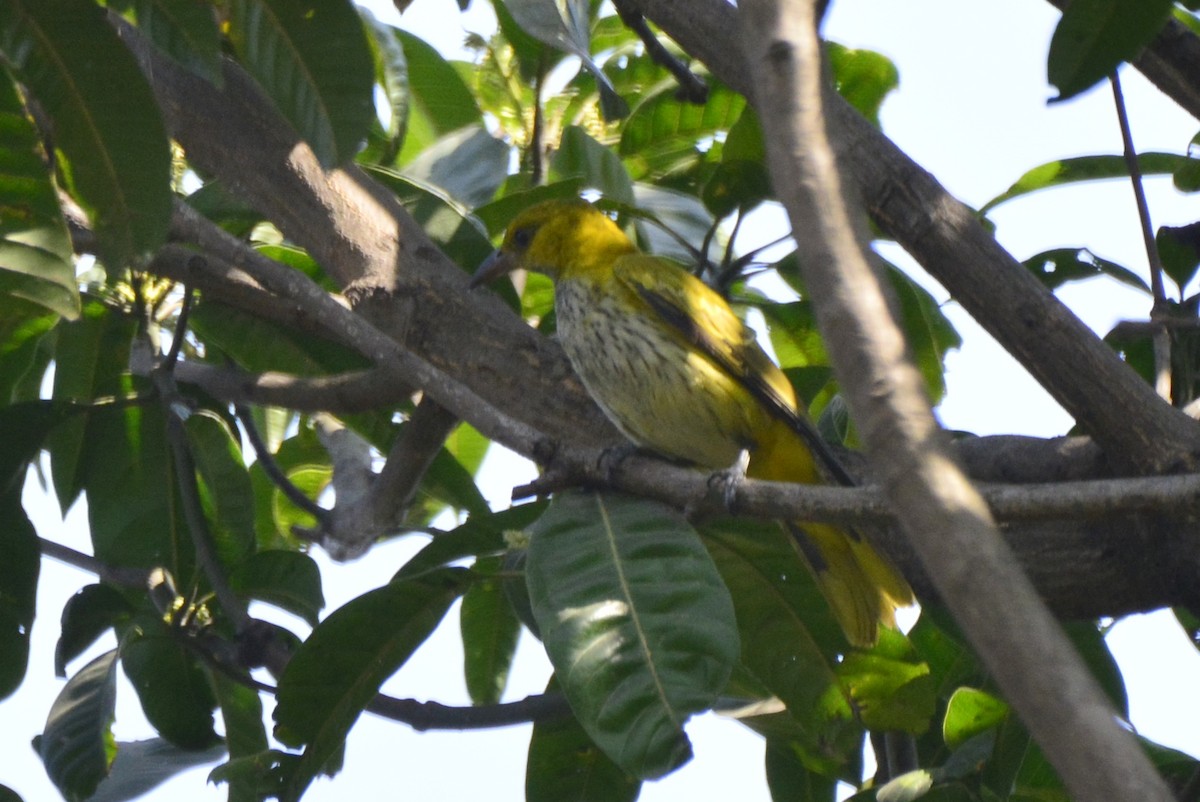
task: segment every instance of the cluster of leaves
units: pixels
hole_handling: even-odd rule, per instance
[[[73,672],[50,712],[37,750],[66,798],[129,799],[163,775],[224,752],[229,758],[215,773],[233,799],[298,798],[317,774],[336,771],[347,734],[382,685],[426,640],[460,598],[466,686],[478,706],[500,702],[519,633],[539,636],[556,670],[547,693],[565,695],[572,713],[538,720],[530,743],[527,794],[532,799],[634,799],[643,780],[670,772],[691,756],[683,725],[697,711],[720,708],[766,737],[768,781],[777,798],[831,799],[839,779],[859,785],[864,732],[914,739],[922,771],[889,785],[890,799],[1065,799],[1065,792],[951,624],[927,610],[908,637],[888,632],[873,650],[851,652],[787,534],[777,526],[723,520],[696,528],[669,509],[627,497],[579,493],[492,514],[473,481],[488,443],[465,424],[448,439],[395,532],[425,530],[446,510],[463,523],[441,532],[388,583],[324,617],[320,574],[294,531],[319,523],[277,487],[265,459],[313,499],[328,485],[334,468],[309,416],[278,407],[253,410],[270,452],[250,460],[228,403],[133,367],[159,353],[162,333],[172,333],[185,361],[318,377],[370,367],[368,361],[343,344],[202,297],[182,323],[179,289],[152,274],[152,257],[166,240],[173,202],[186,202],[262,253],[333,289],[320,265],[172,150],[150,87],[113,27],[128,24],[204,82],[222,85],[224,52],[235,59],[327,166],[355,161],[399,198],[449,257],[468,270],[480,262],[512,215],[532,201],[593,191],[633,229],[647,249],[681,258],[763,317],[776,356],[833,437],[846,439],[845,419],[792,255],[761,266],[752,251],[735,258],[741,219],[772,198],[761,133],[745,99],[701,73],[708,97],[701,105],[678,97],[678,81],[625,25],[584,0],[494,0],[498,32],[472,41],[473,61],[448,61],[424,42],[341,2],[147,0],[14,0],[0,5],[2,206],[0,224],[0,567],[0,697],[15,692],[25,676],[41,547],[20,503],[28,467],[47,451],[53,489],[63,511],[86,493],[92,549],[106,579],[81,589],[64,610],[56,663],[61,675],[106,632],[119,644]],[[207,536],[235,596],[278,606],[314,627],[304,642],[276,627],[268,638],[288,651],[270,738],[244,639],[197,557],[196,540]],[[933,397],[942,396],[942,358],[959,340],[930,295],[896,268],[891,271],[904,325]],[[829,44],[837,88],[872,121],[898,77],[885,57]],[[162,738],[148,744],[114,744],[111,728],[118,665]],[[997,202],[1064,181],[1123,173],[1123,166],[1095,157],[1032,172]],[[346,416],[345,423],[380,455],[403,433],[412,406]],[[1052,280],[1129,272],[1077,250],[1036,256],[1031,265]],[[1075,638],[1124,714],[1121,680],[1096,626],[1082,625]],[[1188,236],[1160,233],[1169,274],[1182,289],[1197,272]],[[513,308],[549,328],[553,318],[548,285],[531,277]],[[772,300],[750,280],[769,268],[795,290],[791,300]],[[1146,745],[1172,777],[1195,771],[1193,759]],[[1187,157],[1149,154],[1143,169],[1194,173]],[[199,532],[184,510],[197,499],[209,532]],[[119,582],[129,572],[158,578],[151,589]]]

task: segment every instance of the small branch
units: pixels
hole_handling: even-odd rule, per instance
[[[1167,317],[1169,313],[1163,278],[1164,272],[1157,246],[1136,151],[1134,145],[1126,106],[1118,73],[1114,72],[1110,78],[1123,146],[1123,152],[1133,191],[1150,274],[1153,302],[1150,315],[1152,321]],[[1164,328],[1153,333],[1155,372],[1155,389],[1159,396],[1170,402],[1172,397],[1171,340],[1169,332]]]
[[[389,452],[386,462],[377,477],[371,492],[371,505],[376,519],[385,524],[397,521],[412,503],[422,480],[440,451],[447,438],[459,424],[459,418],[429,398],[423,398],[407,421]]]
[[[302,412],[327,411],[336,414],[356,413],[396,406],[411,396],[399,373],[385,366],[325,376],[302,376],[270,371],[257,374],[247,372],[237,367],[183,361],[175,367],[176,382],[199,387],[217,399],[236,405],[275,406]]]
[[[254,423],[251,410],[245,405],[235,403],[235,412],[256,455],[257,461],[270,481],[281,490],[291,503],[318,520],[322,525],[329,520],[330,512],[319,505],[300,490],[286,475],[278,465]]]
[[[161,399],[166,420],[166,434],[176,473],[185,521],[200,564],[223,610],[240,634],[252,623],[247,608],[232,590],[216,553],[210,528],[202,507],[196,471],[184,422],[190,411],[186,402],[179,393],[171,372],[173,363],[165,361],[151,372],[151,379]],[[170,350],[177,355],[186,334],[186,315],[181,315]]]
[[[410,725],[417,731],[482,729],[553,720],[572,715],[564,695],[549,693],[529,696],[520,701],[491,705],[464,707],[452,707],[433,702],[419,702],[414,700],[377,696],[366,708],[369,712]]]
[[[39,537],[38,539],[41,553],[56,560],[94,574],[103,581],[124,587],[145,590],[150,572],[145,570],[109,565],[92,556],[55,542]]]
[[[653,61],[667,69],[676,79],[679,85],[676,95],[679,100],[693,104],[702,105],[707,101],[708,87],[700,77],[695,74],[681,61],[666,49],[648,25],[643,15],[623,0],[614,0],[614,5],[622,22],[640,38]]]
[[[821,76],[821,50],[816,30],[814,0],[744,0],[739,5],[741,40],[753,75],[773,182],[789,214],[818,322],[870,458],[912,544],[945,602],[1072,794],[1079,800],[1172,800],[1170,792],[1129,732],[1118,726],[1115,711],[1043,603],[1000,536],[982,500],[950,456],[923,391],[922,377],[906,356],[903,335],[893,318],[879,278],[866,256],[864,221],[850,216],[826,125],[826,85]],[[1047,666],[1054,666],[1053,680],[1047,680]]]

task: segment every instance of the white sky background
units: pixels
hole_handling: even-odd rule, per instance
[[[1049,106],[1044,59],[1058,12],[1040,0],[835,0],[825,34],[845,45],[879,50],[897,62],[902,86],[883,105],[883,128],[896,143],[965,203],[977,207],[1003,191],[1028,168],[1056,158],[1121,151],[1110,92],[1104,86],[1066,104]],[[343,774],[314,786],[306,800],[464,800],[484,797],[501,802],[523,799],[528,727],[468,733],[417,733],[404,726],[365,715],[350,738]],[[1053,247],[1079,246],[1144,273],[1145,258],[1128,182],[1109,182],[1049,191],[1002,206],[992,214],[1000,241],[1019,259]],[[1125,672],[1136,727],[1151,738],[1199,755],[1200,659],[1170,615],[1160,613],[1119,623],[1108,639]],[[967,344],[949,358],[949,395],[938,411],[947,427],[980,433],[1064,434],[1072,422],[1018,366],[953,303],[946,308]],[[54,679],[51,662],[59,615],[67,597],[93,577],[47,560],[43,566],[29,675],[17,694],[0,704],[0,779],[30,802],[59,799],[29,747],[62,683]],[[697,758],[677,773],[642,788],[644,802],[708,799],[767,800],[760,739],[739,725],[704,715],[689,724]],[[439,633],[384,688],[394,695],[466,705],[454,608]],[[1182,152],[1200,124],[1165,99],[1133,70],[1122,71],[1137,149]],[[471,15],[460,17],[453,0],[417,0],[401,19],[387,0],[368,2],[380,18],[410,30],[445,52],[455,52],[464,30],[486,31],[491,5],[474,0]],[[377,549],[356,564],[333,565],[319,552],[329,610],[388,579],[423,541],[412,538]],[[1091,326],[1103,334],[1117,319],[1146,317],[1149,299],[1106,280],[1066,287],[1059,295]],[[89,551],[82,504],[62,523],[55,502],[30,481],[25,504],[41,535]],[[1200,201],[1173,191],[1168,179],[1150,179],[1147,185],[1154,225],[1191,223],[1200,217]],[[507,699],[541,691],[550,671],[537,643],[527,635],[522,642]],[[224,800],[225,789],[204,785],[208,767],[183,774],[144,798],[154,800]],[[130,687],[119,689],[116,735],[120,741],[152,737]],[[508,490],[533,470],[512,460],[494,460],[485,490],[497,508],[507,505]],[[885,255],[907,268],[912,263],[894,248]]]

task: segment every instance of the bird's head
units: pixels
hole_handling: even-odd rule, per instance
[[[508,227],[502,245],[478,268],[471,281],[472,288],[519,268],[541,272],[555,280],[607,269],[615,257],[636,250],[634,245],[614,222],[591,204],[581,200],[552,200],[537,204],[519,214]]]

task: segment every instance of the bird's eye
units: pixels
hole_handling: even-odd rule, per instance
[[[529,246],[536,230],[530,227],[526,227],[514,231],[511,238],[511,243],[515,248],[523,250]]]

